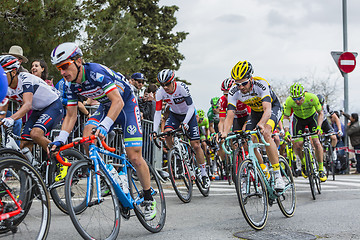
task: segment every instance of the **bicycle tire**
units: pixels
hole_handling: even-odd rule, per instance
[[[321,194],[321,183],[320,179],[319,170],[318,162],[314,159],[312,159],[312,164],[314,172],[314,180],[317,190],[318,194]]]
[[[331,143],[329,149],[328,153],[330,161],[330,168],[332,173],[333,181],[335,181],[335,168],[334,157],[332,156],[333,154],[333,146],[332,148]]]
[[[241,148],[237,148],[234,152],[233,158],[232,169],[232,177],[234,184],[236,184],[236,180],[237,174],[240,164],[241,163],[243,159],[242,158],[242,152]]]
[[[283,214],[287,217],[291,217],[294,215],[296,207],[296,194],[294,178],[293,179],[292,171],[288,163],[283,156],[279,156],[279,158],[280,172],[285,183],[285,188],[287,188],[286,191],[281,193],[281,195],[277,198],[277,202],[280,209]]]
[[[65,190],[66,203],[71,220],[79,234],[85,239],[116,239],[119,233],[121,216],[120,215],[120,208],[119,201],[110,180],[106,174],[102,169],[95,173],[94,166],[89,160],[81,160],[74,163],[70,168],[66,177]],[[83,205],[87,195],[89,195],[89,204],[86,205],[86,209],[78,214],[73,207]],[[97,174],[100,178],[100,183],[98,183],[103,188],[99,190],[101,193],[101,201],[98,203],[97,190],[97,183],[95,178]],[[94,194],[88,193],[87,186],[90,190]]]
[[[176,194],[182,202],[186,203],[190,202],[192,197],[193,185],[188,167],[188,166],[185,162],[181,160],[181,157],[178,151],[174,148],[169,151],[168,156],[168,169],[169,175],[171,182]]]
[[[326,175],[328,179],[331,170],[330,163],[330,161],[328,151],[325,152],[325,149],[322,150],[324,150],[323,159],[323,166],[324,166],[326,170]]]
[[[147,221],[144,218],[144,213],[143,215],[144,207],[140,204],[135,204],[138,202],[134,202],[134,211],[138,219],[143,226],[149,231],[153,233],[160,232],[163,228],[165,224],[166,216],[166,205],[165,198],[163,190],[161,183],[154,170],[152,166],[148,164],[150,176],[150,183],[153,190],[153,198],[156,202],[157,213],[155,218],[151,220]],[[133,178],[133,169],[129,169],[128,175],[129,177],[129,187],[131,195],[133,199],[138,200],[143,198],[143,193],[142,188],[140,182],[138,178]]]
[[[255,167],[250,159],[242,161],[240,165],[236,181],[237,181],[236,188],[237,195],[240,207],[244,217],[247,222],[252,228],[256,230],[260,230],[264,228],[267,222],[268,216],[268,194],[267,189],[261,174],[260,173],[261,170],[257,167]],[[254,204],[254,209],[250,208]],[[255,178],[255,173],[258,175]]]
[[[217,168],[218,175],[220,180],[223,180],[224,178],[224,174],[225,170],[224,169],[224,165],[222,160],[219,155],[215,155],[214,160],[216,164]]]
[[[226,155],[226,175],[228,182],[229,185],[231,185],[233,181],[232,180],[232,157],[230,157],[230,156],[226,154],[225,157]]]
[[[59,163],[55,163],[53,161],[50,165],[48,177],[48,181],[51,186],[49,190],[50,190],[50,194],[55,204],[63,213],[68,214],[67,205],[66,207],[65,190],[65,178],[55,183],[55,179],[58,174],[59,174],[60,170],[60,168]],[[61,152],[62,156],[66,158],[67,160],[73,164],[76,161],[81,160],[85,160],[85,158],[81,152],[75,149],[71,148],[72,149],[67,149]],[[76,213],[85,210],[84,206],[79,206],[75,208]]]
[[[311,157],[309,149],[305,148],[304,147],[304,151],[306,163],[306,171],[309,181],[311,192],[313,199],[316,200],[315,180],[314,178],[315,176],[313,166],[311,162]]]
[[[17,196],[17,192],[25,192],[26,199],[19,197],[16,201],[21,202],[21,206],[24,211],[13,217],[0,222],[0,233],[5,233],[9,231],[16,232],[16,238],[23,239],[46,239],[50,228],[51,212],[51,206],[49,194],[43,181],[42,178],[35,168],[28,162],[24,159],[11,156],[7,156],[0,159],[0,172],[10,168],[13,175],[5,178],[3,176],[2,180],[10,189],[13,195]],[[13,200],[8,199],[6,194],[1,196],[2,203],[6,205],[8,203],[10,207]],[[25,178],[17,179],[14,175],[20,176],[25,176]],[[7,226],[13,226],[10,228]]]

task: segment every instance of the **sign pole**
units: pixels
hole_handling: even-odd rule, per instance
[[[348,50],[347,35],[347,0],[343,0],[342,2],[343,8],[343,48],[344,52],[347,52]],[[344,112],[348,114],[351,114],[347,111],[349,111],[348,106],[348,73],[343,72],[344,80]],[[349,154],[347,151],[346,155],[347,163],[347,168],[346,170],[349,174]],[[345,130],[345,146],[349,146],[349,140]],[[348,119],[346,117],[344,123],[346,129],[348,123]]]

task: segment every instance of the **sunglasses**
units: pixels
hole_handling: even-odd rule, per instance
[[[172,82],[171,81],[164,84],[161,84],[162,87],[166,86],[166,87],[170,85]]]
[[[211,107],[214,109],[217,109],[221,106],[216,105]]]
[[[246,86],[250,80],[250,79],[246,81],[241,83],[235,83],[239,86],[240,84],[242,86]]]
[[[10,72],[14,70],[12,69],[4,71],[5,75],[6,74]]]
[[[141,84],[145,83],[144,82],[144,80],[142,79],[136,79],[137,82]]]
[[[71,60],[71,61],[63,63],[63,64],[56,66],[60,72],[61,69],[62,70],[67,70],[69,66],[73,63],[74,63],[74,60]]]
[[[299,97],[295,98],[291,98],[295,101],[299,101],[303,98],[302,97]]]
[[[204,118],[199,118],[199,120],[200,122],[204,120]]]

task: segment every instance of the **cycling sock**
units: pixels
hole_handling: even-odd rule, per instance
[[[323,162],[322,162],[320,163],[319,164],[319,171],[323,171]]]
[[[198,164],[200,165],[201,173],[202,176],[206,176],[207,175],[206,172],[206,163],[202,164]]]
[[[143,190],[144,194],[144,200],[149,200],[153,201],[153,198],[151,194],[151,188],[147,190]]]

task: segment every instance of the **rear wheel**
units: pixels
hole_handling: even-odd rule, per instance
[[[244,160],[240,165],[236,180],[238,184],[235,184],[239,203],[244,217],[250,226],[256,230],[262,230],[266,224],[268,216],[268,199],[267,190],[263,179],[260,172],[261,170],[253,165],[251,160]]]
[[[168,157],[168,169],[170,177],[171,182],[176,193],[180,200],[186,203],[190,202],[192,197],[192,192],[193,186],[190,174],[188,167],[185,163],[186,162],[182,161],[180,155],[177,150],[173,148],[173,149],[170,150]]]
[[[49,175],[49,183],[52,183],[51,184],[50,188],[49,186],[50,194],[55,204],[63,213],[68,214],[68,211],[66,206],[65,193],[65,178],[64,178],[60,180],[56,181],[56,176],[58,176],[63,165],[57,162],[56,163],[52,162],[50,166]],[[67,149],[63,151],[62,150],[61,155],[68,160],[68,162],[72,163],[72,164],[79,160],[85,160],[85,159],[82,153],[75,149]],[[85,209],[83,208],[81,209],[77,208],[76,210],[77,212]]]
[[[156,216],[151,220],[145,220],[144,215],[144,206],[142,206],[143,198],[143,193],[142,188],[140,182],[137,177],[134,179],[134,172],[130,167],[128,173],[129,175],[129,187],[132,198],[135,200],[134,205],[134,210],[136,215],[140,222],[147,230],[151,232],[156,233],[161,231],[165,224],[166,214],[166,209],[165,198],[161,183],[156,174],[154,169],[148,164],[150,175],[150,183],[152,191],[152,196],[156,203]]]
[[[285,183],[285,189],[277,199],[277,202],[279,206],[282,213],[287,217],[292,217],[294,214],[296,206],[296,200],[295,185],[291,169],[284,157],[280,156],[279,157],[279,162],[281,175]]]

